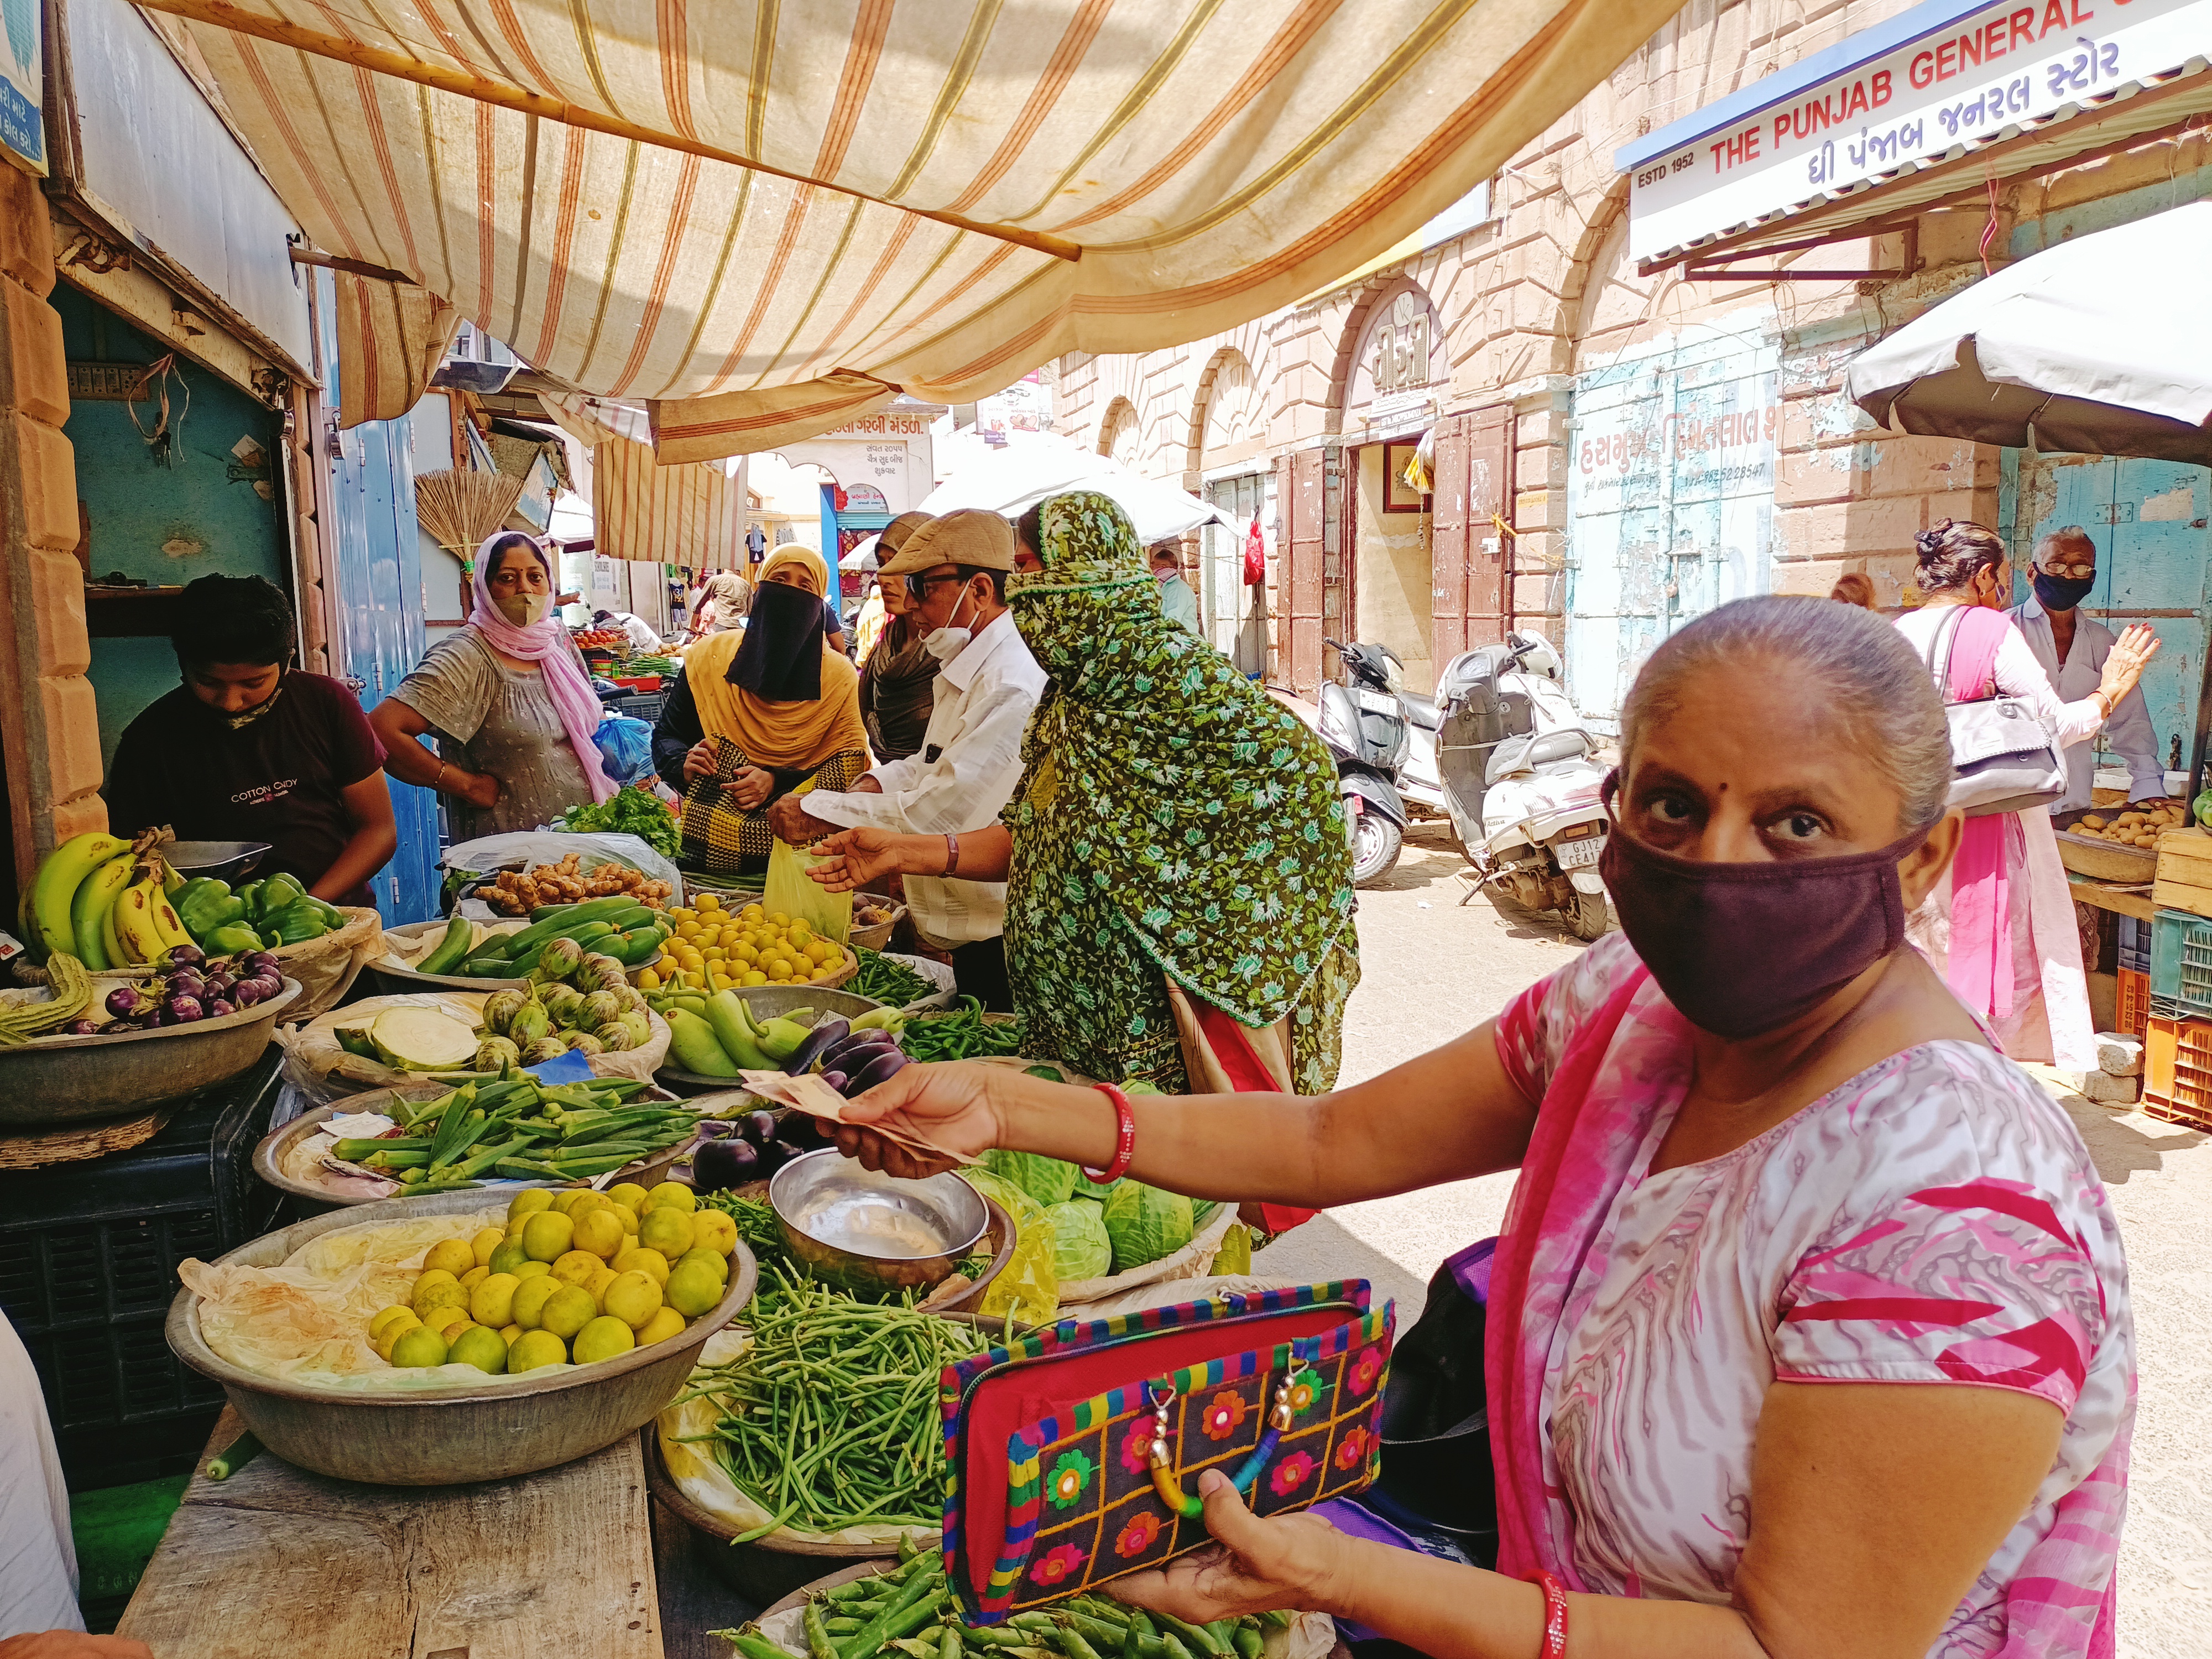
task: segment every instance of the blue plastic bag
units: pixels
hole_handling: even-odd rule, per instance
[[[652,726],[644,721],[623,716],[605,718],[594,733],[594,741],[601,755],[605,771],[610,779],[620,785],[635,781],[652,773]]]

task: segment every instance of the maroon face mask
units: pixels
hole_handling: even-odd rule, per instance
[[[1759,1036],[1801,1016],[1904,944],[1905,917],[1896,864],[1926,840],[1926,830],[1917,831],[1878,851],[1828,858],[1752,863],[1702,863],[1657,851],[1625,834],[1612,810],[1620,780],[1616,771],[1606,781],[1602,796],[1612,823],[1599,866],[1631,945],[1672,1004],[1692,1025],[1732,1041]]]

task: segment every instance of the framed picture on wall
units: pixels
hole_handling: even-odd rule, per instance
[[[1383,511],[1387,513],[1419,513],[1428,510],[1429,496],[1406,483],[1405,472],[1419,446],[1418,437],[1402,441],[1386,441],[1383,445]]]

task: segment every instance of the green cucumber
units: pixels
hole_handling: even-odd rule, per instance
[[[467,953],[473,933],[473,925],[465,918],[457,915],[449,921],[445,935],[438,945],[417,964],[416,970],[420,974],[441,975],[450,974]]]

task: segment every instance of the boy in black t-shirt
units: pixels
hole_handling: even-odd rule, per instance
[[[379,744],[356,697],[340,681],[291,668],[295,623],[283,592],[262,577],[202,576],[183,589],[173,642],[184,684],[150,705],[127,727],[117,749],[106,791],[111,830],[120,836],[162,823],[173,826],[179,840],[265,841],[274,848],[255,874],[294,874],[314,896],[338,904],[370,905],[368,880],[397,850],[397,832]]]

